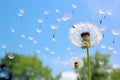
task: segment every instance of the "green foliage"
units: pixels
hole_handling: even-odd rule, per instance
[[[94,56],[92,56],[90,57],[91,63],[91,74],[92,80],[107,80],[107,79],[109,76],[108,69],[110,69],[111,68],[109,64],[108,63],[110,57],[111,56],[107,54],[103,54],[98,51],[97,51]],[[87,80],[88,79],[87,74],[88,76],[87,71],[88,71],[87,66],[88,66],[87,63],[87,59],[85,58],[83,58],[84,64],[83,68],[80,70],[81,76],[81,80]]]
[[[117,69],[113,69],[111,75],[112,80],[120,80],[120,68],[115,68]]]
[[[20,80],[59,80],[60,76],[61,75],[59,75],[55,77],[52,76],[52,70],[47,66],[43,66],[43,65],[42,61],[35,56],[27,56],[21,55],[11,54],[15,56],[13,57],[15,58],[11,59],[8,57],[10,55],[8,54],[4,57],[6,58],[3,58],[0,64],[4,64],[11,70],[9,71],[12,75],[12,80],[17,80],[15,79]]]

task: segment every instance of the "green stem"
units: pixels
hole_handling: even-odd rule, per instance
[[[78,73],[77,80],[81,80],[80,73],[79,74],[79,69],[76,69],[77,75]]]
[[[88,80],[91,80],[91,73],[90,70],[91,72],[90,67],[90,59],[89,52],[89,48],[86,48],[87,52],[87,58],[88,70]]]

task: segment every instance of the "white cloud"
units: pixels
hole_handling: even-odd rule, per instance
[[[76,80],[77,78],[77,74],[74,74],[76,73],[69,71],[65,71],[67,72],[63,72],[60,80]]]

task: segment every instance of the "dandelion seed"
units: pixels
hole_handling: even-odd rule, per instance
[[[53,51],[49,52],[53,55],[56,53]]]
[[[110,46],[108,48],[109,50],[113,50],[114,48]]]
[[[47,47],[45,47],[45,50],[47,51],[51,50]]]
[[[59,18],[56,19],[58,20],[56,21],[61,22],[61,19]]]
[[[14,27],[13,29],[12,27],[11,32],[13,32],[14,34],[15,31]]]
[[[99,65],[104,65],[104,61],[100,60],[98,61]]]
[[[78,6],[76,4],[72,4],[72,8],[77,8]]]
[[[105,45],[101,45],[101,48],[105,49],[107,47]]]
[[[102,23],[102,19],[100,19],[100,25]]]
[[[27,38],[32,41],[34,38],[30,36]]]
[[[25,38],[25,35],[23,34],[20,35],[22,36],[20,37]]]
[[[2,48],[6,48],[7,46],[8,45],[4,44],[3,43]]]
[[[99,9],[98,12],[99,14],[106,15],[112,15],[112,12],[109,10],[103,10]]]
[[[39,28],[37,28],[36,31],[37,33],[41,33],[43,31]]]
[[[38,23],[43,23],[43,20],[42,19],[38,19]]]
[[[58,29],[58,25],[56,24],[52,24],[51,27],[51,29]]]
[[[12,54],[8,54],[8,58],[10,59],[14,59],[14,55]]]
[[[35,40],[33,40],[33,43],[36,44],[38,42]]]
[[[71,19],[72,15],[71,13],[68,13],[66,14],[61,18],[63,21],[67,21]]]
[[[59,9],[55,9],[55,12],[58,13],[61,11]]]
[[[20,46],[18,47],[23,48],[23,45],[21,44],[18,45]]]
[[[36,51],[39,55],[40,54],[40,50],[39,49]]]

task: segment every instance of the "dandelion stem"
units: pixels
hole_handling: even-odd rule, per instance
[[[81,80],[80,73],[79,74],[79,69],[76,69],[77,75],[78,73],[77,80]]]
[[[88,70],[88,80],[91,80],[91,73],[90,70],[91,72],[90,67],[90,59],[89,52],[89,48],[86,48],[87,54],[87,58]]]

